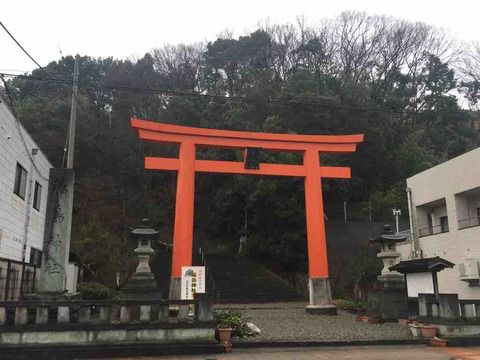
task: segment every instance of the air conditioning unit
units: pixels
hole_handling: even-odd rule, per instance
[[[414,250],[412,254],[413,258],[415,259],[419,259],[423,258],[423,250]]]
[[[479,259],[475,258],[468,258],[470,259],[466,259],[464,263],[458,264],[458,269],[460,277],[460,280],[465,281],[467,281],[471,283],[478,283],[480,279],[479,263]]]

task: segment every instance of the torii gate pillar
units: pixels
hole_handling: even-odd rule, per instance
[[[307,234],[307,246],[309,266],[309,304],[306,309],[309,313],[332,314],[336,314],[336,307],[333,305],[329,280],[326,237],[324,218],[323,200],[321,184],[321,179],[319,153],[312,149],[304,152],[304,165],[306,169],[305,184],[305,199]]]
[[[344,135],[340,136],[320,135],[274,134],[194,128],[146,121],[132,118],[132,127],[137,128],[141,139],[149,141],[174,143],[179,145],[179,158],[145,157],[145,169],[178,171],[172,262],[172,270],[169,297],[173,299],[180,299],[180,286],[181,268],[192,264],[193,231],[194,227],[194,193],[196,172],[223,173],[249,175],[305,177],[305,196],[309,274],[309,304],[306,308],[307,312],[319,314],[336,314],[336,307],[333,305],[329,280],[322,191],[321,182],[322,178],[350,178],[350,167],[338,167],[320,166],[320,153],[338,153],[355,152],[357,143],[363,142],[363,135]],[[258,168],[252,169],[241,162],[206,160],[196,160],[196,146],[208,147],[239,148],[243,149],[258,148],[280,151],[294,151],[303,153],[303,164],[299,165],[259,163]]]

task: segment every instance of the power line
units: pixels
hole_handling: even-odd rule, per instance
[[[54,76],[52,75],[39,64],[28,52],[16,39],[4,25],[0,20],[0,25],[5,31],[9,36],[25,54],[37,65],[37,67],[47,74],[49,77],[54,78]]]
[[[415,117],[428,116],[430,114],[408,111],[403,111],[383,110],[329,103],[320,101],[314,101],[284,100],[265,98],[245,97],[205,94],[197,92],[190,92],[162,89],[157,88],[135,87],[125,85],[104,83],[100,82],[78,81],[77,84],[82,87],[124,91],[138,93],[150,93],[178,97],[195,97],[210,100],[215,100],[230,101],[246,103],[266,103],[287,106],[297,105],[304,106],[317,106],[342,110],[348,110],[382,114],[390,116],[397,115],[402,118],[409,116]],[[73,83],[71,79],[48,78],[31,75],[21,75],[9,73],[0,73],[4,76],[32,81],[37,81],[55,83],[64,85]],[[460,117],[445,116],[444,119],[460,119]]]
[[[267,103],[285,105],[303,105],[333,107],[343,109],[385,113],[394,114],[395,112],[391,111],[379,110],[335,104],[317,101],[301,101],[295,100],[289,101],[265,98],[245,97],[231,96],[208,94],[204,94],[196,92],[190,92],[162,89],[157,88],[135,87],[124,85],[103,83],[99,82],[78,81],[78,85],[83,87],[125,91],[139,93],[153,93],[163,95],[174,96],[195,97],[204,98],[208,100],[224,100],[248,103]],[[6,77],[19,78],[24,80],[39,81],[62,84],[71,84],[73,80],[67,79],[60,79],[58,78],[52,79],[31,75],[23,75],[8,73],[0,73]],[[402,114],[406,114],[404,111]]]
[[[197,92],[186,92],[162,89],[133,87],[122,85],[112,85],[104,83],[96,83],[92,82],[78,81],[74,85],[115,90],[120,90],[141,93],[154,93],[163,95],[197,97],[213,100],[226,100],[247,103],[266,103],[289,106],[289,105],[320,106],[345,110],[352,110],[373,113],[386,114],[390,116],[398,114],[401,118],[405,116],[411,116],[415,117],[422,116],[427,116],[430,114],[408,111],[398,111],[373,109],[356,106],[349,106],[338,104],[329,103],[317,101],[296,101],[298,100],[288,101],[265,98],[243,97],[206,94],[202,94]],[[4,25],[0,22],[1,26],[11,38],[19,47],[38,67],[41,70],[48,75],[51,80],[63,85],[71,85],[72,80],[60,79],[56,78],[39,64],[25,49],[16,39]],[[19,75],[8,73],[0,73],[3,76],[20,78],[29,80],[46,81],[49,79],[33,76]],[[73,90],[69,87],[83,111],[84,109]],[[446,119],[459,119],[459,117],[455,117],[447,116]]]
[[[20,138],[30,162],[37,173],[39,177],[46,181],[48,181],[47,177],[43,175],[36,165],[33,158],[31,154],[31,149],[28,148],[25,138],[24,138],[20,122],[18,119],[13,103],[13,101],[8,84],[4,78],[2,74],[0,76],[4,85],[5,91],[10,103],[11,111],[15,120],[16,128]]]
[[[38,63],[21,44],[17,40],[10,31],[6,28],[4,24],[0,21],[0,25],[21,50],[36,64],[38,68],[48,75],[50,79],[55,80],[56,78],[49,72]],[[67,85],[63,83],[63,86],[67,86],[68,89],[72,91],[72,94],[76,101],[85,112],[86,112],[78,98],[76,92]],[[65,152],[67,148],[69,140],[70,128],[69,124],[69,129],[67,133],[65,144],[66,144],[63,151],[63,158],[65,158]],[[13,100],[10,101],[12,107],[13,109],[14,105]],[[62,168],[63,166],[64,159],[62,159]],[[2,74],[2,80],[5,82]]]
[[[181,97],[196,97],[211,100],[233,101],[247,103],[265,103],[288,106],[292,105],[315,106],[320,106],[328,108],[333,108],[341,110],[349,110],[373,113],[385,114],[390,116],[397,115],[401,117],[412,116],[427,116],[430,114],[421,113],[417,113],[410,111],[399,111],[371,109],[363,107],[335,104],[318,101],[305,101],[293,100],[289,101],[265,98],[245,97],[218,95],[203,94],[196,92],[190,92],[153,88],[135,87],[124,85],[116,85],[98,82],[78,81],[78,85],[83,87],[125,91],[137,93],[151,93],[170,96]],[[39,81],[63,84],[69,84],[73,81],[69,79],[50,79],[38,76],[28,75],[22,75],[7,73],[0,73],[1,74],[8,77],[19,78],[24,80]],[[459,119],[459,117],[447,117],[449,119]]]
[[[225,101],[225,100],[248,103],[250,102],[259,103],[266,103],[282,105],[324,106],[323,107],[367,112],[374,113],[386,114],[391,116],[396,114],[401,117],[406,116],[424,116],[429,114],[412,112],[412,111],[392,111],[373,109],[355,106],[350,106],[328,103],[317,101],[313,102],[309,101],[288,101],[264,98],[242,97],[218,95],[204,94],[196,92],[185,92],[161,89],[133,87],[122,85],[112,85],[104,83],[82,82],[78,81],[73,83],[75,85],[115,90],[120,90],[141,93],[153,93],[172,96],[179,96],[198,97]],[[4,25],[0,21],[0,25],[20,48],[42,71],[48,75],[50,79],[63,85],[72,84],[72,80],[57,79],[39,64],[24,48],[15,38]],[[43,81],[47,81],[47,79],[39,77],[1,73],[4,76],[15,77],[25,79]],[[75,93],[74,92],[73,95],[79,103]],[[446,117],[450,119],[456,119],[456,117]]]

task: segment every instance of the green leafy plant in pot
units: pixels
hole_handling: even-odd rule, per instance
[[[216,326],[216,333],[217,339],[224,347],[226,352],[231,351],[232,344],[231,343],[231,337],[233,336],[242,338],[248,336],[248,328],[245,321],[242,318],[240,312],[228,310],[219,310],[214,312],[214,319]]]

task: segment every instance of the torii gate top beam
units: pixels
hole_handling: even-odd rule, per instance
[[[154,122],[132,118],[131,123],[132,127],[139,130],[139,136],[142,140],[161,142],[180,143],[184,141],[191,142],[199,146],[208,147],[226,147],[241,148],[256,147],[269,150],[286,151],[298,151],[315,150],[324,153],[348,153],[356,151],[356,144],[363,142],[363,134],[351,135],[313,135],[281,134],[250,132],[223,130],[188,127]]]

